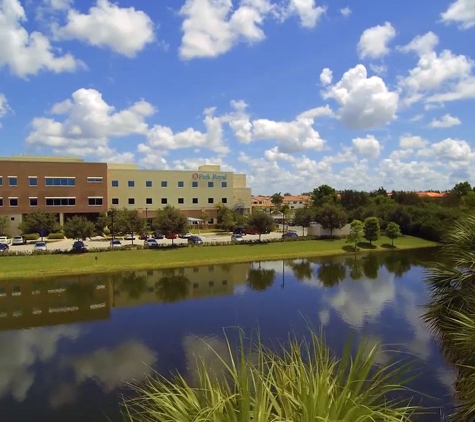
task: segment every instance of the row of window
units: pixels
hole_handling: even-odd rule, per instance
[[[76,206],[76,198],[45,198],[45,206]],[[88,200],[88,206],[103,206],[103,197],[89,197]],[[18,198],[14,197],[8,198],[10,207],[18,207],[19,203]],[[38,198],[30,197],[29,202],[30,207],[34,207],[38,206]],[[0,198],[0,207],[4,206],[3,198]]]
[[[76,177],[45,177],[45,186],[67,186],[72,187],[76,186]],[[18,176],[8,176],[8,186],[15,187],[13,186],[18,186]],[[28,178],[30,187],[34,187],[38,186],[38,177],[34,176],[29,176]],[[87,183],[103,183],[103,177],[87,177]],[[0,176],[0,186],[3,186],[3,177]]]
[[[131,180],[127,181],[127,185],[130,189],[131,188],[135,187],[135,181]],[[114,187],[119,187],[119,181],[117,180],[112,180],[111,182],[111,186]],[[145,187],[148,188],[152,188],[153,186],[153,182],[151,181],[146,181],[145,183]],[[183,181],[178,181],[177,183],[177,187],[180,188],[184,188],[185,186],[185,182]],[[169,187],[168,186],[168,181],[162,181],[161,180],[160,187],[165,188]],[[197,181],[192,181],[191,187],[196,188],[200,187],[199,186],[199,182]],[[212,181],[208,181],[206,185],[210,188],[214,187],[214,182]],[[221,187],[226,189],[228,185],[226,181],[221,181]]]
[[[111,200],[111,204],[115,206],[121,205],[120,204],[119,198],[112,198]],[[135,198],[128,198],[128,205],[136,205],[136,201]],[[160,203],[160,204],[165,205],[169,204],[168,198],[161,198]],[[186,204],[185,203],[185,198],[178,198],[177,203],[177,204],[182,205]],[[153,198],[146,198],[146,205],[153,205]],[[192,204],[198,204],[200,199],[196,198],[192,198]],[[208,198],[208,204],[214,204],[214,198]],[[227,198],[221,198],[221,203],[226,204],[227,204]]]

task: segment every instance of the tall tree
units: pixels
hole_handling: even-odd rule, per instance
[[[343,208],[348,211],[354,210],[358,208],[358,207],[362,207],[366,206],[369,202],[369,195],[365,192],[361,192],[353,190],[345,190],[340,192],[340,203]]]
[[[472,192],[472,188],[469,182],[467,181],[463,182],[461,182],[455,185],[452,190],[456,195],[460,197],[465,196],[470,192]]]
[[[330,230],[330,236],[333,237],[333,229],[341,229],[347,222],[347,215],[345,211],[340,207],[335,205],[329,204],[325,204],[316,211],[315,217],[315,221],[320,224],[322,228]]]
[[[338,200],[337,193],[335,189],[328,185],[324,184],[314,189],[311,195],[311,201],[314,207],[319,207],[325,204],[336,204]]]
[[[379,219],[376,217],[369,217],[365,219],[364,224],[364,235],[365,239],[369,241],[371,245],[373,240],[374,241],[378,240],[379,236],[380,228]]]
[[[287,227],[288,225],[288,218],[290,214],[290,209],[289,205],[286,204],[281,207],[281,211],[283,219],[283,233],[285,230],[285,225],[287,221]]]
[[[262,233],[269,233],[274,227],[274,223],[272,217],[262,212],[254,212],[249,219],[248,224],[252,229],[256,230],[259,234],[259,240],[260,242]]]
[[[305,228],[309,227],[313,219],[313,214],[311,209],[307,208],[299,208],[295,210],[294,219],[294,224],[303,228],[303,235],[305,235]]]
[[[347,237],[346,242],[354,245],[354,249],[356,253],[358,243],[363,239],[364,233],[364,228],[363,223],[359,220],[354,220],[351,222],[351,226],[350,231]]]
[[[59,224],[56,219],[56,215],[52,213],[48,213],[41,211],[36,211],[26,215],[23,220],[19,227],[22,233],[38,233],[42,238],[47,232],[51,232],[58,231],[60,228]]]
[[[236,223],[232,212],[230,208],[229,208],[225,205],[221,203],[217,205],[216,204],[217,214],[217,222],[218,226],[224,230],[226,230],[231,231],[236,225]]]
[[[129,210],[125,208],[118,211],[115,220],[115,224],[118,230],[123,233],[139,233],[143,231],[145,227],[145,221],[139,215],[137,210]],[[134,241],[132,237],[132,245]]]
[[[392,246],[394,246],[394,239],[396,239],[401,236],[401,233],[400,228],[398,224],[394,222],[390,222],[387,226],[385,232],[387,237],[391,239],[392,243]]]
[[[168,205],[165,208],[157,210],[155,217],[153,220],[152,227],[157,230],[166,235],[169,234],[175,234],[184,233],[187,229],[188,225],[188,221],[185,215],[182,214],[179,209]],[[173,238],[172,241],[173,244]]]
[[[94,235],[95,231],[95,226],[93,222],[89,221],[86,217],[82,216],[74,216],[66,221],[63,228],[65,236],[70,239],[75,239],[80,240],[85,239]]]
[[[280,212],[281,207],[283,203],[284,198],[280,192],[278,193],[274,193],[271,197],[271,202],[273,205],[275,213],[276,212]]]

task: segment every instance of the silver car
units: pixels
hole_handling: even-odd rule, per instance
[[[120,248],[122,247],[122,243],[117,239],[115,239],[110,242],[110,247],[113,248]]]
[[[12,240],[12,245],[21,245],[25,244],[25,241],[23,237],[21,236],[15,236]]]
[[[34,251],[47,251],[47,247],[46,243],[42,241],[39,241],[35,243],[34,247]]]

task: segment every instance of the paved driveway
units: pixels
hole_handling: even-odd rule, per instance
[[[205,234],[199,234],[204,243],[211,243],[218,242],[229,243],[231,239],[231,234],[225,235],[220,235],[213,233],[207,233]],[[71,250],[74,240],[69,239],[63,240],[47,241],[47,246],[49,250],[54,250],[58,249],[67,250]],[[94,240],[90,239],[85,242],[89,247],[90,250],[98,248],[105,248],[109,247],[109,241],[103,240]],[[34,246],[34,242],[33,242],[26,245],[10,246],[10,251],[33,251]],[[273,233],[261,235],[262,240],[269,239],[281,238],[282,232],[271,232]],[[256,235],[246,235],[245,240],[258,240],[260,236]],[[157,240],[160,244],[171,244],[173,240],[165,239]],[[173,241],[177,244],[187,243],[187,239],[182,239],[178,238]],[[128,245],[132,244],[132,241],[120,239],[123,245]],[[143,245],[143,240],[136,239],[133,244]]]

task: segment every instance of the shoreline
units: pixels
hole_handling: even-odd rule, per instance
[[[166,250],[120,250],[94,253],[94,249],[84,254],[70,255],[51,254],[47,255],[19,256],[10,256],[0,257],[0,280],[14,280],[81,275],[90,274],[108,274],[126,271],[158,270],[162,269],[251,262],[258,261],[270,261],[335,256],[354,255],[355,252],[342,249],[349,246],[344,239],[328,239],[326,240],[315,240],[246,245],[205,246],[181,248]],[[436,247],[438,243],[410,236],[405,236],[396,240],[394,248],[391,248],[386,237],[382,237],[374,243],[374,248],[361,248],[355,253],[359,255],[371,252],[384,252]]]

